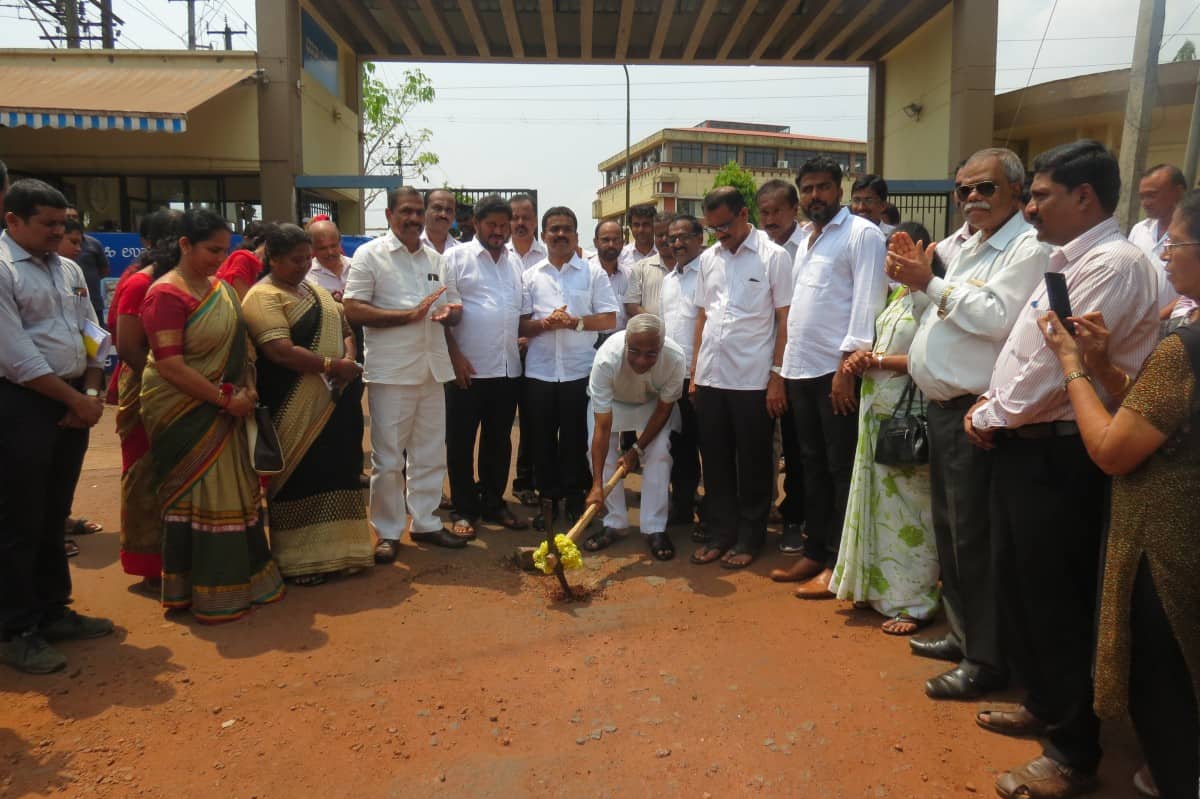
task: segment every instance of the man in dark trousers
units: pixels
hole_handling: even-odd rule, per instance
[[[113,630],[109,620],[86,617],[70,609],[71,581],[64,548],[64,526],[81,470],[90,428],[102,418],[102,363],[86,353],[83,336],[84,325],[98,323],[81,269],[55,254],[65,230],[67,202],[61,193],[39,180],[20,180],[5,194],[7,231],[0,235],[0,458],[6,477],[0,483],[0,660],[28,673],[48,673],[64,668],[68,659],[49,645],[53,641],[105,636]]]

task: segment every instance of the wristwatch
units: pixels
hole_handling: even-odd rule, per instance
[[[631,449],[637,454],[639,461],[644,461],[644,452],[640,445],[635,441]]]
[[[770,368],[770,372],[777,375],[782,375],[782,367],[778,365],[772,365]]]
[[[584,332],[585,326],[583,317],[580,317],[574,329],[578,332]]]
[[[85,391],[85,395],[90,398],[98,398],[100,395],[100,391],[95,388],[87,388]]]

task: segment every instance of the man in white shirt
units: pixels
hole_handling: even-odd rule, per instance
[[[895,246],[888,256],[888,276],[927,297],[930,305],[920,320],[909,354],[909,373],[927,400],[932,516],[942,575],[942,601],[951,630],[939,639],[909,639],[914,654],[957,663],[954,668],[927,681],[925,691],[933,699],[972,699],[1005,685],[1007,667],[1001,637],[996,581],[1005,578],[994,569],[988,508],[992,470],[992,454],[971,445],[963,430],[962,415],[987,388],[993,367],[1013,324],[1049,266],[1049,248],[1038,241],[1036,232],[1025,220],[1019,206],[1026,173],[1018,155],[1006,149],[988,148],[973,154],[958,172],[957,189],[967,223],[977,228],[948,265],[945,279],[933,276],[930,253],[902,252]]]
[[[532,197],[523,193],[514,195],[508,200],[512,211],[511,238],[507,246],[510,254],[519,262],[522,272],[548,257],[545,246],[537,237],[537,210]],[[524,393],[523,386],[519,393],[519,438],[512,492],[524,506],[537,506],[537,500],[533,471],[533,458],[530,445],[533,435],[530,429],[531,413],[525,411]],[[518,341],[523,365],[528,341],[522,337]]]
[[[887,223],[883,216],[888,205],[888,186],[884,178],[868,173],[856,179],[852,184],[850,209],[851,213],[866,219],[879,227],[885,238],[895,229],[894,225]]]
[[[782,355],[785,338],[782,332],[791,286],[790,269],[786,251],[749,224],[745,199],[735,187],[720,187],[708,193],[703,202],[706,223],[718,241],[701,255],[693,302],[696,307],[696,345],[690,390],[696,410],[705,475],[705,519],[712,539],[692,555],[692,563],[705,564],[720,559],[723,567],[737,570],[751,564],[764,542],[771,498],[773,420],[787,407],[782,384],[776,369]]]
[[[439,254],[444,254],[459,244],[450,233],[451,229],[456,219],[457,199],[451,191],[444,189],[433,189],[426,192],[424,199],[426,216],[424,229],[420,238],[421,244],[432,249]]]
[[[307,231],[312,241],[313,257],[311,267],[306,277],[307,281],[328,290],[338,302],[342,301],[351,260],[343,254],[340,231],[335,223],[329,220],[323,220],[309,224]]]
[[[791,555],[801,554],[804,549],[804,487],[802,458],[797,437],[793,410],[790,405],[778,419],[774,457],[778,457],[781,450],[785,463],[783,497],[777,505],[783,521],[783,530],[778,545],[779,551]],[[800,208],[799,197],[795,184],[774,178],[759,187],[756,197],[760,225],[773,241],[787,251],[790,263],[794,264],[796,254],[808,235],[798,221]]]
[[[610,335],[624,328],[628,318],[624,307],[623,300],[629,285],[629,272],[631,268],[623,265],[620,259],[622,249],[623,235],[619,223],[611,220],[601,222],[595,227],[594,238],[595,254],[587,259],[590,264],[602,269],[609,279],[613,295],[619,306],[617,312],[615,327],[601,332],[597,343],[602,343]]]
[[[689,215],[677,215],[670,221],[665,238],[672,250],[674,267],[663,277],[660,294],[660,305],[667,338],[679,345],[684,354],[686,370],[683,391],[677,403],[680,413],[680,429],[671,434],[672,469],[671,474],[672,506],[670,523],[691,524],[696,516],[696,493],[701,479],[701,466],[699,454],[699,426],[689,391],[694,359],[696,328],[696,307],[692,301],[699,272],[700,256],[704,249],[704,230],[699,220]]]
[[[1092,791],[1100,758],[1099,721],[1094,712],[1092,675],[1098,570],[1107,506],[1107,479],[1091,459],[1079,434],[1059,363],[1037,326],[1049,307],[1045,287],[1037,287],[1021,312],[995,364],[987,393],[965,414],[964,429],[975,445],[994,451],[991,500],[992,530],[1001,609],[1005,619],[1007,655],[1027,693],[1019,712],[984,711],[977,716],[980,725],[998,732],[1041,738],[1044,755],[999,777],[996,785],[999,795],[1015,795],[1023,784],[1030,798],[1078,796]],[[1114,411],[1158,339],[1157,275],[1144,254],[1123,236],[1113,215],[1121,188],[1117,159],[1097,141],[1081,140],[1053,148],[1034,159],[1029,213],[1041,241],[1053,245],[1049,270],[1065,275],[1073,314],[1099,313],[1109,331],[1107,369],[1089,374],[1110,412]]]
[[[517,341],[523,298],[521,268],[505,247],[512,210],[506,201],[494,194],[481,198],[474,209],[476,239],[452,249],[446,257],[446,291],[459,297],[463,306],[462,322],[448,331],[447,344],[456,379],[446,384],[447,432],[447,467],[454,513],[454,533],[469,536],[479,519],[511,529],[524,529],[527,525],[510,511],[503,500],[511,459],[511,434],[520,386],[521,364]],[[476,477],[475,450],[478,436],[478,481]]]
[[[858,349],[870,350],[874,340],[874,321],[886,302],[887,280],[884,272],[885,238],[877,226],[842,206],[841,167],[829,157],[815,157],[801,165],[798,176],[801,208],[810,221],[795,257],[791,306],[783,312],[787,339],[782,361],[782,376],[786,382],[788,403],[792,408],[804,472],[806,531],[803,556],[792,568],[772,572],[773,580],[802,582],[795,595],[800,598],[817,599],[831,597],[828,587],[839,549],[857,440],[858,378],[839,369],[843,360]]]
[[[1146,170],[1139,184],[1139,201],[1147,217],[1130,228],[1128,239],[1147,255],[1158,276],[1160,315],[1162,319],[1169,320],[1162,330],[1164,334],[1185,321],[1195,304],[1194,300],[1178,295],[1167,278],[1161,255],[1167,239],[1167,230],[1176,207],[1187,190],[1187,182],[1181,171],[1173,165],[1159,164]]]
[[[624,246],[620,253],[619,262],[622,267],[630,270],[638,261],[652,256],[656,252],[653,238],[654,220],[656,216],[656,207],[651,204],[643,204],[631,207],[628,214],[630,230],[633,240]],[[623,295],[618,295],[618,301],[623,300]]]
[[[666,337],[662,319],[652,314],[640,314],[631,319],[625,330],[612,335],[598,350],[589,379],[590,412],[589,421],[592,487],[585,504],[605,502],[605,512],[602,530],[583,542],[588,551],[604,549],[624,533],[629,525],[623,481],[616,485],[605,500],[602,487],[617,469],[618,460],[625,464],[629,474],[640,464],[642,468],[640,529],[655,560],[672,560],[676,551],[666,529],[668,523],[669,481],[672,465],[670,431],[679,428],[679,414],[674,405],[682,394],[686,371],[683,349]],[[633,441],[621,455],[621,433],[632,434]]]
[[[547,259],[523,273],[523,300],[519,334],[530,339],[525,362],[526,405],[533,420],[534,475],[540,498],[543,523],[549,529],[557,517],[571,523],[583,512],[584,490],[591,484],[586,460],[587,440],[587,385],[595,352],[596,332],[614,327],[618,305],[606,272],[577,256],[578,224],[574,211],[565,207],[551,207],[542,217],[542,234],[549,253]],[[563,514],[557,514],[559,501],[563,504]]]
[[[406,186],[388,192],[388,233],[359,247],[352,261],[344,299],[347,320],[365,326],[365,371],[370,414],[373,470],[370,489],[371,520],[379,539],[375,554],[377,563],[394,563],[408,515],[412,517],[410,536],[413,541],[454,548],[465,546],[468,540],[445,529],[436,515],[445,474],[445,394],[441,384],[454,378],[443,326],[455,325],[462,313],[455,294],[448,294],[444,281],[445,258],[420,242],[425,213],[420,192]]]
[[[663,277],[675,267],[674,254],[666,239],[669,225],[673,218],[671,214],[659,213],[654,217],[654,254],[635,263],[630,271],[628,288],[623,299],[625,313],[629,319],[644,312],[661,316],[661,288]]]

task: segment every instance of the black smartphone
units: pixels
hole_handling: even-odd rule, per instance
[[[1074,324],[1067,320],[1072,314],[1068,290],[1065,277],[1062,273],[1048,272],[1044,275],[1046,289],[1050,307],[1059,318],[1065,328],[1071,335],[1075,335]]]

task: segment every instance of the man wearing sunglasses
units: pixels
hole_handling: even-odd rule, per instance
[[[910,639],[914,654],[957,663],[953,669],[926,682],[926,693],[934,699],[971,699],[1003,686],[1006,679],[1000,632],[988,509],[992,454],[971,444],[962,427],[962,416],[988,387],[992,369],[1016,317],[1049,267],[1049,251],[1020,212],[1020,196],[1026,172],[1018,156],[1007,149],[989,148],[973,154],[957,173],[956,195],[968,224],[977,229],[952,258],[944,278],[936,278],[931,271],[933,247],[924,252],[894,243],[887,260],[888,277],[928,296],[931,305],[921,319],[909,353],[909,374],[927,398],[933,525],[942,572],[943,602],[951,629],[942,639]]]

